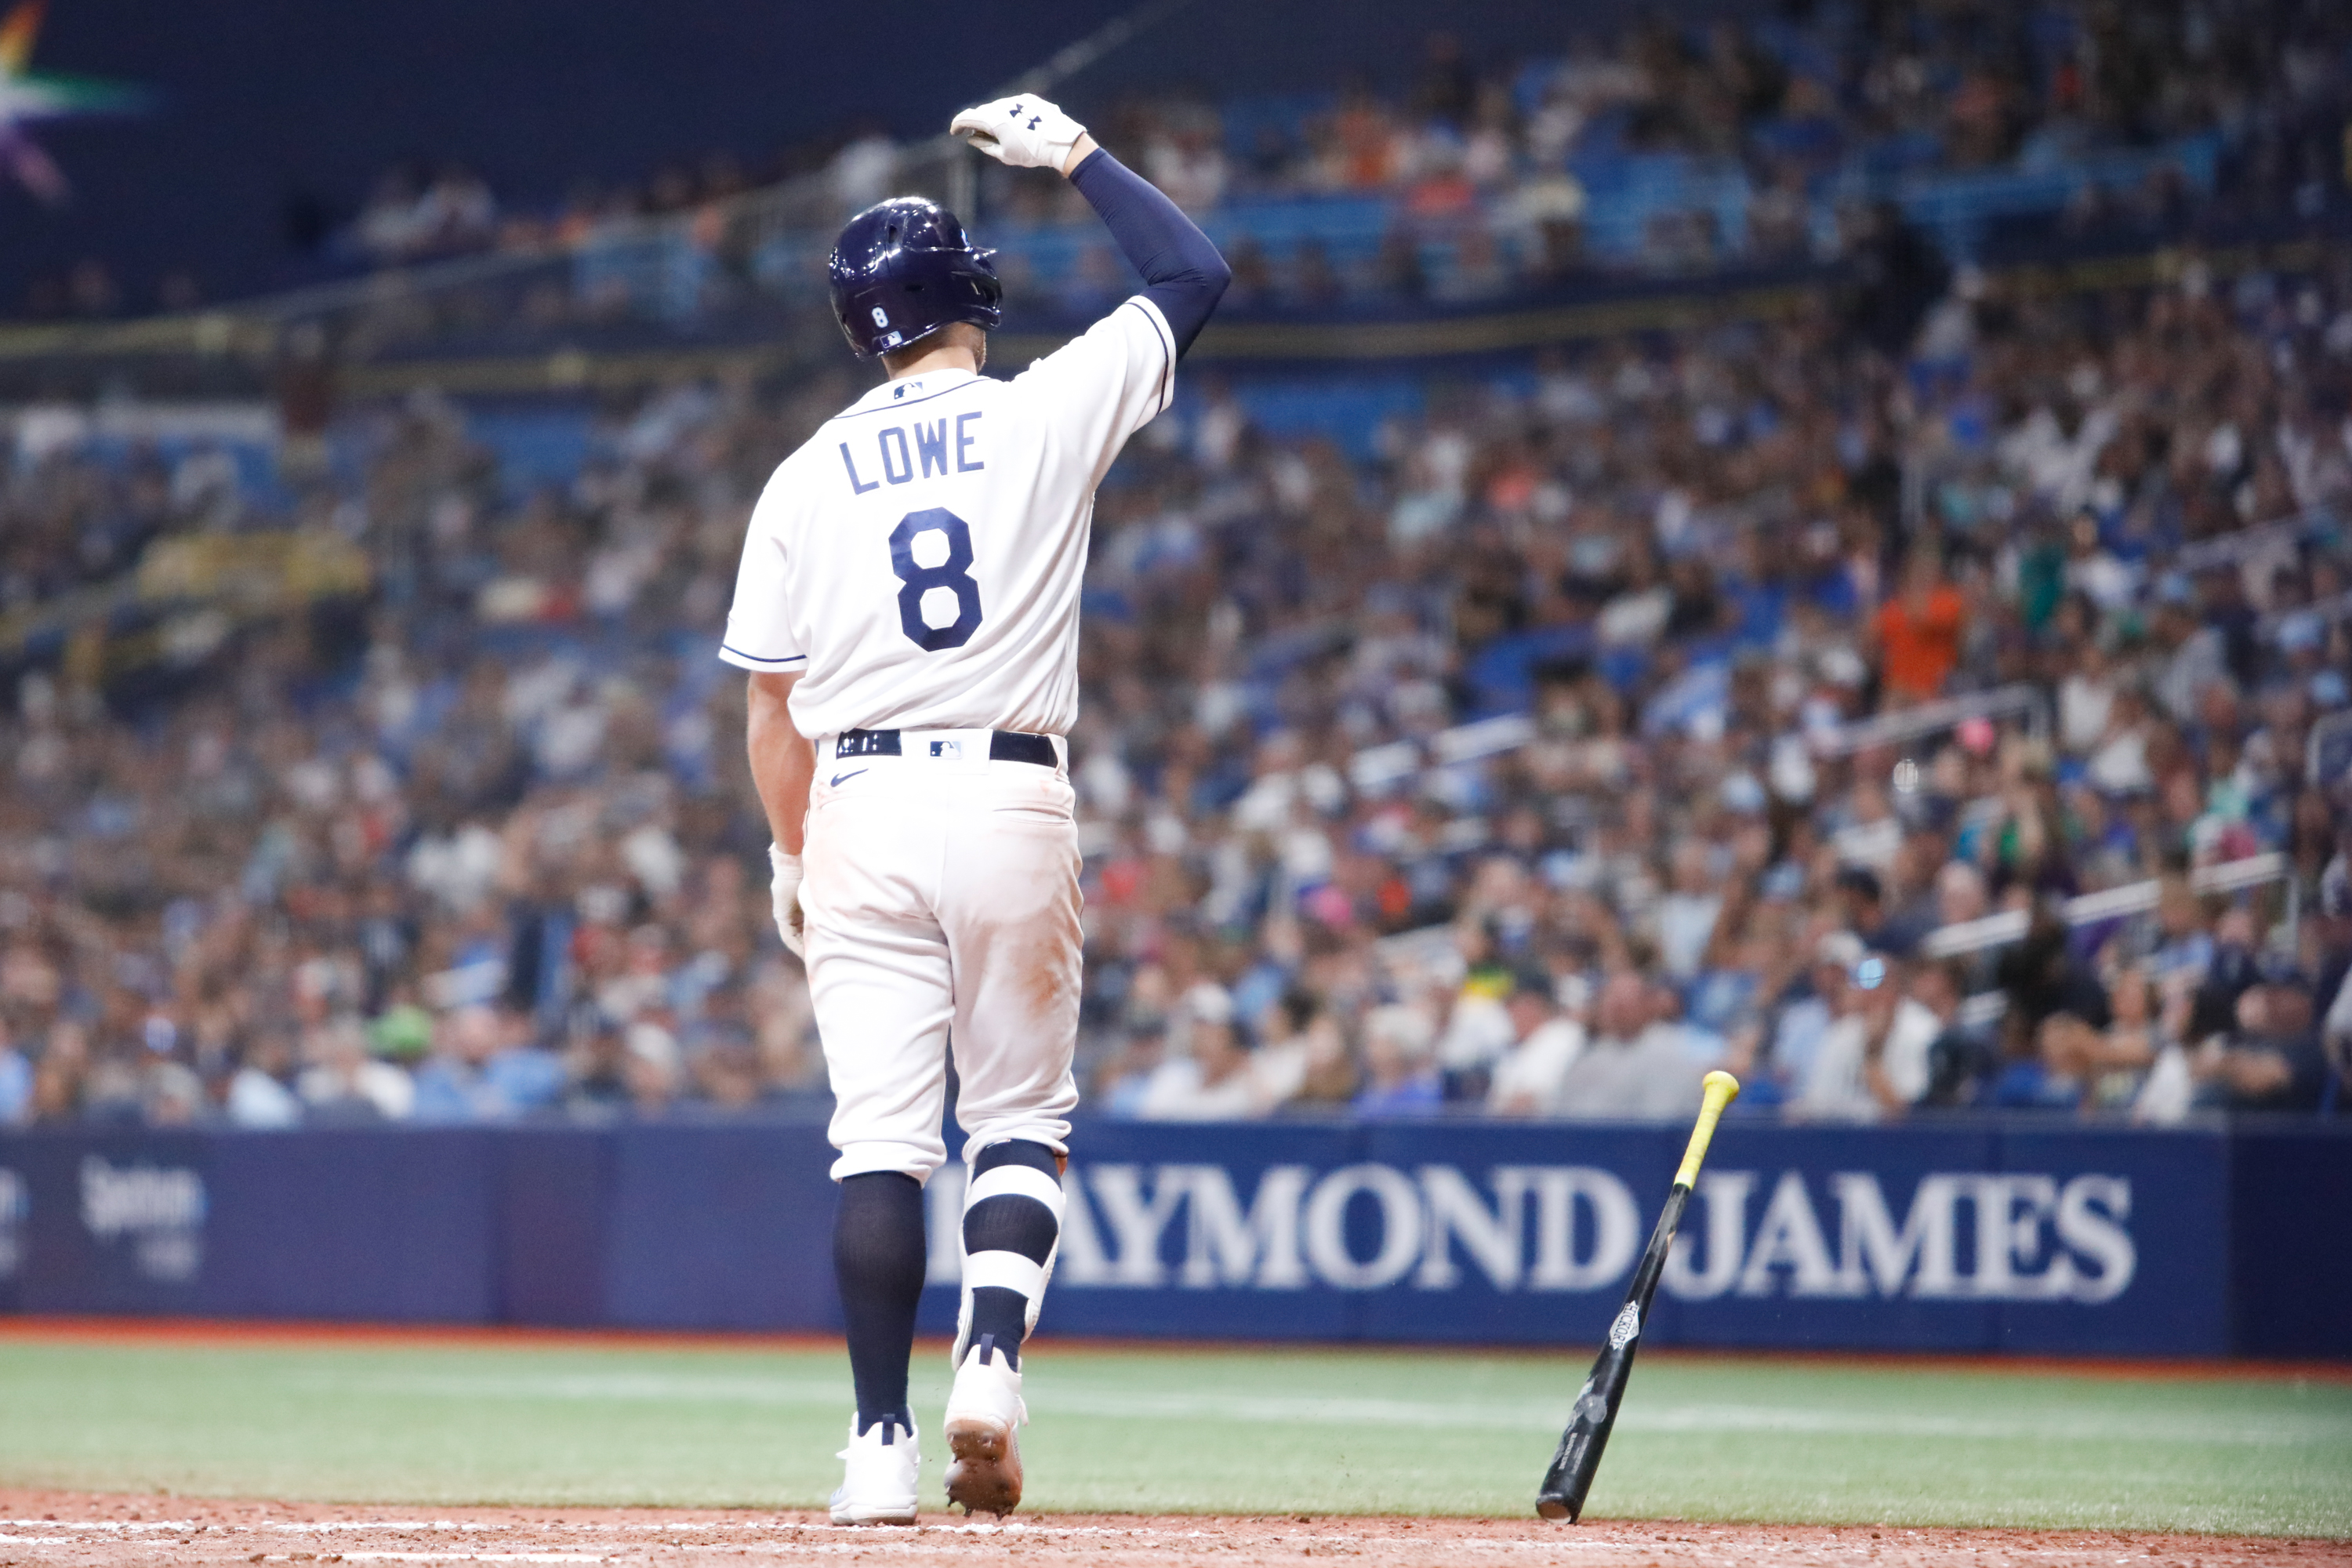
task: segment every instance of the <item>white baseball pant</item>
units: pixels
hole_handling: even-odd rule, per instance
[[[801,894],[812,997],[836,1104],[829,1137],[840,1152],[832,1177],[898,1170],[923,1181],[947,1158],[941,1133],[950,1041],[959,1078],[957,1114],[971,1152],[1011,1138],[1037,1142],[1063,1153],[1077,1094],[1072,1070],[1081,984],[1080,868],[1066,751],[1062,766],[989,759],[988,731],[904,731],[901,754],[835,756],[833,737],[817,740]]]

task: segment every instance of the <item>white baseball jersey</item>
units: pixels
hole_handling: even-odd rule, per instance
[[[1007,730],[1066,735],[1076,716],[1078,612],[1095,489],[1127,439],[1171,402],[1176,344],[1158,307],[1139,295],[1009,383],[950,370],[885,383],[829,421],[776,469],[753,510],[720,657],[748,670],[803,673],[790,700],[796,729],[813,738],[859,729]]]

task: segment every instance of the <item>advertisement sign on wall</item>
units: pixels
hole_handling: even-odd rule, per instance
[[[45,1132],[0,1138],[0,1310],[780,1330],[835,1328],[827,1149],[818,1124],[671,1124],[602,1128],[159,1134]],[[1877,1129],[1725,1128],[1686,1215],[1648,1330],[1659,1342],[1707,1345],[2128,1354],[2352,1353],[2338,1320],[2295,1311],[2320,1273],[2352,1269],[2340,1250],[2288,1245],[2310,1223],[2295,1194],[2352,1187],[2352,1136],[2323,1130],[2289,1133],[2156,1132],[2023,1123]],[[1604,1333],[1672,1175],[1679,1128],[1439,1124],[1087,1125],[1074,1137],[1066,1222],[1043,1327],[1080,1335],[1586,1344]],[[955,1314],[963,1166],[951,1162],[929,1185],[930,1277],[922,1321],[944,1331]]]
[[[1615,1310],[1669,1181],[1679,1138],[1650,1129],[1424,1128],[1197,1130],[1132,1127],[1078,1145],[1049,1311],[1056,1329],[1089,1333],[1544,1342],[1597,1340]],[[1725,1131],[1690,1207],[1664,1280],[1654,1331],[1662,1342],[2184,1352],[2220,1344],[2226,1331],[2225,1161],[2219,1135],[2011,1136],[1981,1131],[1733,1130]],[[960,1187],[953,1166],[932,1183],[933,1280],[952,1284]]]

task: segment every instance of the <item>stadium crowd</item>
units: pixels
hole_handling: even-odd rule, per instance
[[[2352,490],[2352,272],[2209,274],[2144,291],[2032,298],[1964,271],[1897,357],[1828,305],[1790,319],[1591,343],[1495,381],[1442,388],[1362,452],[1268,435],[1212,375],[1133,445],[1097,506],[1073,756],[1088,859],[1082,1068],[1093,1113],[1142,1118],[1680,1115],[1708,1065],[1739,1071],[1747,1112],[1861,1121],[1976,1106],[2174,1121],[2200,1110],[2332,1107],[2352,1022],[2345,785],[2307,780],[2305,756],[2347,712],[2352,632],[2341,508]],[[160,647],[161,674],[86,636],[20,679],[0,731],[0,1121],[693,1116],[822,1102],[823,1066],[802,974],[768,926],[762,823],[740,757],[741,684],[712,658],[749,506],[776,459],[856,392],[847,371],[783,388],[690,384],[607,412],[594,455],[564,487],[510,487],[457,406],[433,397],[345,418],[343,477],[310,480],[291,522],[365,552],[370,593]],[[267,528],[215,456],[115,460],[60,447],[6,473],[0,600],[37,604],[164,543]],[[1854,721],[2023,683],[2037,709],[1857,745]],[[2069,931],[2061,900],[2155,881],[2153,911]],[[1931,931],[2022,910],[2024,941],[1945,954]],[[2233,895],[2200,895],[2190,877],[2272,852],[2282,877]],[[1464,722],[1517,710],[1530,727],[1485,756],[1449,739]]]
[[[2340,17],[2285,6],[2150,7],[1969,0],[1941,6],[1795,6],[1779,15],[1723,16],[1700,27],[1651,17],[1607,37],[1578,37],[1564,54],[1478,62],[1448,33],[1431,36],[1418,71],[1402,91],[1383,93],[1360,78],[1332,96],[1294,100],[1131,99],[1108,116],[1123,145],[1141,146],[1150,174],[1191,209],[1304,195],[1379,195],[1392,202],[1392,226],[1369,268],[1336,268],[1311,245],[1274,259],[1245,239],[1233,258],[1242,298],[1311,302],[1332,292],[1472,297],[1601,268],[1675,273],[1846,256],[1871,237],[1859,198],[1899,175],[2066,168],[2098,152],[2153,147],[2214,132],[2232,143],[2234,164],[2206,203],[2174,172],[2153,171],[2137,189],[2079,192],[2064,226],[2177,228],[2198,205],[2222,219],[2328,202],[2341,182],[2340,127],[2351,40]],[[1596,258],[1584,243],[1596,193],[1644,157],[1650,174],[1737,174],[1743,195],[1732,216],[1694,184],[1688,200],[1649,212],[1633,253]],[[1056,192],[1006,181],[1013,205],[1043,216]],[[1444,277],[1430,275],[1429,241],[1451,245]]]
[[[1188,212],[1323,195],[1376,197],[1390,205],[1389,228],[1372,255],[1343,256],[1317,236],[1275,247],[1244,234],[1233,245],[1234,305],[1318,305],[1348,298],[1475,299],[1602,269],[1674,274],[1848,257],[1873,245],[1880,221],[1860,198],[1902,174],[2061,170],[2099,153],[2160,147],[2211,132],[2230,149],[2210,192],[2192,191],[2179,167],[2155,168],[2130,189],[2082,188],[2061,224],[2070,233],[2130,227],[2152,232],[2342,205],[2352,30],[2329,6],[2288,4],[2157,5],[1966,0],[1931,7],[1821,5],[1686,26],[1656,17],[1518,57],[1476,58],[1451,33],[1432,34],[1418,65],[1386,85],[1359,76],[1336,92],[1251,98],[1198,93],[1128,95],[1093,115]],[[496,213],[486,185],[463,168],[388,174],[349,236],[364,254],[391,261],[477,247],[581,241],[616,221],[717,211],[791,170],[808,175],[836,217],[881,199],[907,177],[908,151],[871,124],[834,142],[791,148],[753,177],[731,156],[667,166],[640,184],[582,188],[552,214]],[[1643,158],[1689,175],[1736,174],[1745,194],[1730,216],[1703,180],[1643,219],[1636,246],[1597,254],[1586,242],[1598,181]],[[1092,221],[1066,187],[992,166],[982,172],[982,207],[998,225]],[[1106,252],[1047,286],[1084,305],[1117,268]]]
[[[1316,303],[1365,295],[1471,298],[1605,268],[1670,273],[1844,256],[1870,241],[1872,224],[1858,198],[1905,174],[2062,170],[2102,152],[2158,148],[2210,133],[2224,146],[2210,191],[2192,190],[2178,167],[2153,168],[2129,189],[2080,188],[2061,226],[2073,233],[2127,226],[2154,233],[2290,213],[2307,219],[2345,202],[2352,27],[2338,8],[2311,0],[2178,0],[2126,6],[2113,0],[1956,0],[1932,6],[1822,4],[1685,25],[1653,17],[1608,34],[1537,40],[1521,55],[1481,59],[1445,32],[1429,37],[1423,60],[1390,83],[1357,77],[1339,90],[1289,95],[1130,94],[1089,114],[1189,211],[1324,195],[1381,197],[1393,220],[1375,257],[1338,258],[1317,238],[1271,253],[1251,238],[1234,246],[1235,302]],[[870,122],[753,158],[725,151],[665,164],[639,180],[583,179],[559,200],[500,199],[481,172],[457,161],[406,160],[385,170],[347,222],[307,196],[289,243],[366,265],[399,264],[496,249],[535,254],[658,218],[687,218],[740,268],[750,268],[746,240],[724,216],[747,195],[798,178],[810,223],[869,205],[918,173],[921,152]],[[1584,243],[1598,179],[1632,158],[1738,179],[1744,194],[1734,214],[1702,193],[1648,215],[1633,253],[1597,259]],[[114,315],[130,297],[101,258],[35,283],[26,309],[34,317]],[[992,219],[1036,223],[1086,217],[1055,182],[1024,180],[992,166],[982,187]],[[167,310],[193,306],[198,283],[173,270],[152,296]]]

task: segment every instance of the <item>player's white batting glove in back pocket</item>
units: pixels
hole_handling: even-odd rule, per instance
[[[1085,128],[1053,103],[1032,94],[1003,99],[965,110],[951,120],[950,132],[970,141],[975,148],[1012,167],[1061,168]]]
[[[786,854],[772,843],[770,853],[772,868],[772,910],[782,942],[795,955],[805,959],[803,919],[799,895],[803,878],[802,857]]]

